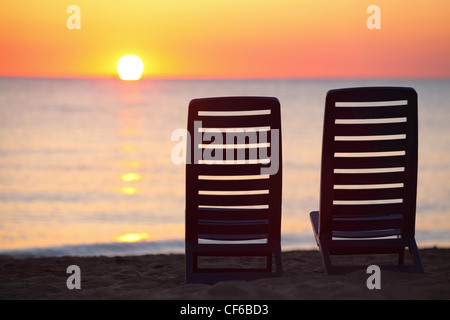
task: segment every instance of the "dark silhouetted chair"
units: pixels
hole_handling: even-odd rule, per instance
[[[328,274],[339,273],[352,266],[334,265],[331,260],[331,255],[372,254],[398,254],[398,264],[390,267],[406,271],[424,272],[415,239],[416,191],[417,187],[418,143],[417,95],[414,89],[397,87],[367,87],[332,90],[327,93],[325,111],[323,136],[319,211],[311,212],[310,216],[316,240],[321,252],[325,269]],[[412,257],[412,264],[404,265],[404,253],[407,246]]]
[[[186,283],[213,283],[224,280],[249,280],[257,278],[280,275],[282,270],[280,233],[281,229],[281,197],[282,175],[280,103],[276,98],[262,97],[223,97],[217,98],[194,99],[190,102],[188,117],[188,131],[191,137],[188,141],[186,171],[186,229],[185,240],[186,262]]]

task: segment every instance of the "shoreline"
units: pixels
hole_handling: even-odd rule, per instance
[[[366,282],[369,276],[364,268],[339,275],[326,275],[323,269],[319,250],[299,250],[283,252],[283,265],[284,271],[282,277],[266,278],[250,281],[236,281],[220,282],[213,285],[195,284],[185,285],[185,261],[184,254],[156,254],[136,256],[60,257],[16,258],[4,255],[0,256],[0,299],[5,300],[41,299],[46,300],[96,300],[100,299],[165,300],[306,300],[325,299],[329,300],[416,299],[437,300],[450,298],[450,249],[429,248],[419,250],[425,270],[425,274],[419,274],[381,270],[381,289],[368,289]],[[383,256],[345,256],[345,263],[364,265],[374,264],[379,261],[381,265],[393,257]],[[66,272],[70,265],[79,265],[81,290],[69,290],[66,283],[71,274]],[[406,253],[405,258],[410,255]]]
[[[38,247],[30,247],[7,249],[0,250],[0,256],[8,256],[14,258],[31,258],[72,256],[81,257],[106,256],[110,257],[119,256],[136,256],[150,254],[154,255],[159,254],[184,254],[185,246],[185,238],[172,238],[172,239],[148,241],[128,242],[115,242],[69,244]],[[281,237],[282,252],[295,251],[313,251],[318,248],[312,233],[309,229],[306,233],[284,233]],[[416,230],[416,239],[420,250],[433,249],[431,248],[450,249],[450,239],[446,233],[442,231],[433,233],[435,238],[430,238],[428,233],[420,230]]]

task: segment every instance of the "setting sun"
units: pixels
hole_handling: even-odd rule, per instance
[[[139,80],[142,74],[144,67],[142,60],[138,57],[134,55],[126,55],[119,59],[117,66],[117,70],[121,79],[124,80]]]

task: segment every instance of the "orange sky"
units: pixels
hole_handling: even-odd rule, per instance
[[[450,0],[341,0],[137,0],[117,0],[111,1],[89,0],[21,0],[2,3],[0,9],[0,76],[65,77],[92,77],[116,75],[116,64],[121,55],[136,54],[144,61],[144,77],[195,78],[249,78],[398,77],[450,77]],[[367,6],[377,4],[381,10],[381,30],[369,30],[366,25]],[[69,30],[66,25],[68,5],[77,4],[81,11],[81,29]]]

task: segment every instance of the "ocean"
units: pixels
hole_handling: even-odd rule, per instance
[[[310,211],[318,210],[321,145],[325,96],[329,89],[363,86],[408,86],[416,89],[419,100],[419,164],[416,235],[419,247],[450,247],[450,80],[199,80],[159,80],[145,79],[135,82],[127,82],[116,79],[48,79],[0,78],[0,253],[20,256],[103,255],[125,255],[155,253],[184,253],[184,210],[185,166],[172,161],[172,150],[179,141],[171,141],[174,130],[186,128],[188,103],[191,99],[218,96],[276,96],[281,103],[283,148],[283,188],[282,243],[283,250],[316,248],[309,217]]]

